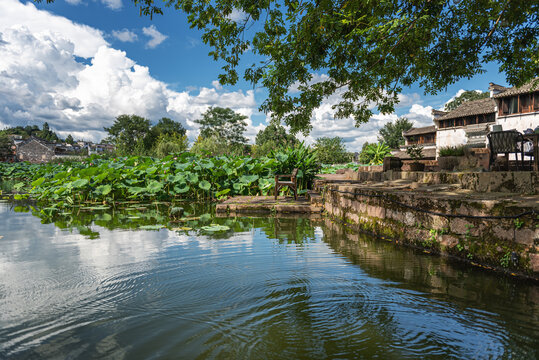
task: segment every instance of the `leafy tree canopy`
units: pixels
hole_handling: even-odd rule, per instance
[[[490,92],[480,92],[473,90],[470,91],[466,91],[461,94],[451,101],[446,104],[445,105],[444,110],[447,111],[451,111],[455,109],[461,105],[463,103],[468,101],[481,99],[490,97]]]
[[[136,115],[119,115],[111,127],[105,127],[104,130],[108,132],[111,140],[116,146],[118,153],[127,155],[136,154],[140,155],[145,153],[152,146],[151,142],[152,138],[150,132],[150,120],[144,118]]]
[[[177,135],[182,136],[186,135],[186,130],[181,123],[174,121],[170,118],[162,117],[158,122],[151,130],[155,131],[157,136],[166,135]]]
[[[213,136],[223,139],[227,144],[243,144],[247,143],[247,139],[243,135],[247,127],[246,116],[236,113],[231,108],[211,107],[203,114],[202,119],[195,120],[195,122],[201,125],[200,132],[200,136],[203,138],[209,138]]]
[[[69,144],[73,144],[74,142],[74,140],[71,134],[70,134],[66,137],[65,142]]]
[[[339,137],[323,137],[316,139],[314,146],[317,153],[318,161],[323,164],[335,164],[348,162],[350,160],[350,156],[347,152],[344,143],[343,139]]]
[[[521,85],[539,75],[539,0],[387,0],[365,1],[333,0],[278,1],[218,0],[166,0],[165,5],[186,12],[190,26],[203,31],[202,40],[212,48],[210,56],[224,62],[219,80],[222,84],[235,84],[239,79],[240,60],[247,51],[261,59],[245,67],[243,78],[255,84],[260,84],[268,89],[268,97],[260,108],[289,125],[292,131],[309,131],[312,112],[329,96],[336,95],[339,100],[335,107],[337,118],[353,117],[358,125],[369,120],[375,108],[385,114],[393,112],[399,94],[404,87],[417,83],[428,93],[434,94],[459,80],[484,72],[484,63],[495,61],[511,85]],[[132,0],[140,9],[140,13],[149,16],[162,13],[161,0]],[[240,21],[233,21],[230,15],[238,11],[245,16]],[[328,74],[314,82],[313,74]]]
[[[0,133],[0,160],[5,160],[8,156],[12,155],[13,151],[11,147],[13,144],[11,140],[8,137],[6,133]]]
[[[47,122],[42,125],[41,131],[37,125],[31,125],[33,126],[28,125],[24,127],[20,126],[5,129],[1,131],[3,133],[7,135],[20,135],[25,139],[31,136],[35,136],[48,141],[54,142],[60,140],[57,134],[51,130]]]
[[[275,123],[272,123],[264,129],[257,133],[255,141],[256,145],[261,146],[269,141],[271,141],[278,145],[287,146],[292,146],[299,142],[294,135],[288,134],[285,128],[279,124]]]
[[[405,143],[405,140],[401,133],[412,128],[413,125],[407,118],[403,117],[396,120],[395,123],[391,122],[384,125],[379,131],[378,141],[381,143],[385,143],[388,147],[393,149],[397,148]]]

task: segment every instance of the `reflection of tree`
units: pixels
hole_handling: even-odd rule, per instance
[[[303,218],[299,217],[295,218],[285,218],[274,217],[270,221],[266,221],[262,229],[269,238],[276,239],[281,243],[287,242],[289,244],[295,243],[296,244],[301,244],[315,241],[314,229],[309,218]]]

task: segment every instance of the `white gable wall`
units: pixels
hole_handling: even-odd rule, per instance
[[[539,112],[534,112],[530,113],[520,114],[501,116],[496,116],[496,124],[502,125],[502,130],[516,130],[522,133],[525,130],[529,128],[534,129],[539,125]]]
[[[449,128],[437,129],[436,138],[437,157],[439,152],[440,148],[451,146],[458,146],[465,145],[467,141],[466,133],[463,127],[459,127],[457,128]]]

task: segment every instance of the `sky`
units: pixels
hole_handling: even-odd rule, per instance
[[[253,88],[252,84],[241,81],[234,86],[221,86],[217,80],[222,64],[214,61],[207,54],[212,50],[201,41],[201,31],[189,28],[185,14],[172,9],[165,9],[164,15],[151,18],[142,16],[131,0],[57,0],[52,4],[30,2],[21,0],[0,0],[0,129],[5,127],[47,124],[64,138],[70,133],[76,139],[98,141],[107,136],[104,127],[111,126],[119,114],[134,114],[146,117],[155,123],[162,117],[169,117],[183,124],[192,143],[198,134],[198,126],[194,121],[211,106],[228,107],[248,117],[248,129],[245,135],[253,142],[256,134],[268,124],[269,118],[257,110],[267,94],[263,88]],[[497,64],[486,64],[485,73],[449,86],[446,91],[435,95],[427,95],[417,86],[404,89],[394,114],[374,114],[370,121],[356,128],[352,119],[334,119],[331,106],[339,100],[337,95],[330,97],[314,112],[312,120],[313,128],[309,136],[298,136],[309,143],[322,136],[341,136],[349,151],[360,151],[364,142],[376,142],[378,130],[388,122],[405,115],[416,127],[432,125],[431,109],[442,109],[444,104],[464,90],[487,90],[490,82],[506,85],[505,77],[497,71]],[[323,78],[326,74],[314,74],[314,79]]]

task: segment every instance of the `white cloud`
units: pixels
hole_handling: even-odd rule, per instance
[[[218,80],[214,80],[213,82],[212,80],[212,86],[217,90],[221,90],[222,88],[222,86]]]
[[[122,8],[123,4],[122,5],[122,0],[101,0],[101,2],[111,9],[116,10]]]
[[[64,0],[68,3],[72,5],[78,5],[82,3],[82,0]]]
[[[227,17],[229,19],[235,22],[239,22],[245,20],[247,16],[247,14],[241,10],[235,8],[232,11]]]
[[[0,3],[0,32],[9,28],[15,28],[26,27],[32,34],[39,33],[59,34],[60,37],[71,42],[75,46],[73,54],[80,57],[89,58],[95,53],[100,46],[108,45],[101,31],[86,25],[77,24],[68,19],[60,16],[54,15],[47,11],[39,10],[30,2],[23,4],[15,0],[2,0]]]
[[[123,29],[121,30],[114,30],[112,31],[112,35],[117,39],[123,42],[135,42],[138,38],[138,36],[133,32],[127,29]]]
[[[165,35],[160,33],[154,25],[149,26],[151,27],[144,27],[142,30],[145,35],[151,38],[150,39],[147,43],[145,47],[151,48],[155,48],[165,40],[169,37]]]
[[[228,107],[249,117],[249,129],[247,136],[253,138],[259,128],[254,126],[250,118],[255,112],[257,106],[254,96],[254,90],[227,92],[213,83],[214,88],[197,88],[179,92],[171,90],[166,84],[152,77],[148,68],[137,64],[126,56],[125,52],[111,48],[103,39],[99,31],[70,22],[65,19],[12,0],[5,0],[18,12],[32,15],[27,19],[19,17],[20,24],[7,26],[2,12],[0,11],[0,97],[0,126],[35,125],[47,121],[52,129],[64,136],[71,133],[76,139],[99,140],[105,136],[103,127],[112,125],[116,116],[123,114],[137,114],[155,121],[161,117],[166,116],[183,123],[192,139],[198,134],[198,126],[194,122],[210,106]],[[75,60],[82,53],[80,44],[93,44],[82,52],[91,61],[83,64]],[[48,23],[51,29],[64,29],[52,32],[36,24],[36,16],[41,23]]]

